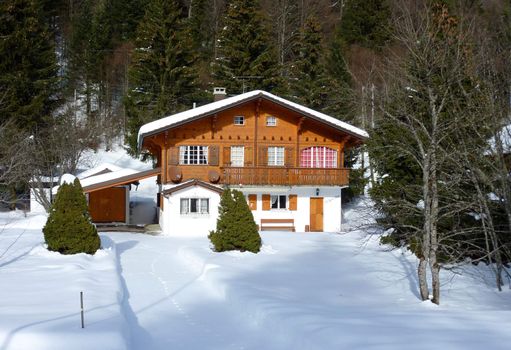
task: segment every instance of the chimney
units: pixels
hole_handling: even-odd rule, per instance
[[[218,101],[224,99],[226,96],[226,88],[220,87],[214,87],[213,89],[213,93],[214,101]]]

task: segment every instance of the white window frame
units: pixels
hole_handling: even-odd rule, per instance
[[[288,202],[287,195],[270,195],[270,206],[271,210],[286,210],[288,207]],[[276,201],[276,205],[274,208],[274,203]],[[282,199],[283,201],[285,203],[282,203]]]
[[[180,198],[180,214],[184,216],[188,216],[209,215],[210,210],[209,203],[209,198],[195,197]],[[191,211],[193,204],[195,205],[195,211]]]
[[[279,146],[269,146],[268,149],[268,163],[267,161],[268,166],[284,166],[285,164],[285,147]]]
[[[244,146],[231,146],[230,157],[230,165],[233,167],[243,167],[244,165]]]
[[[189,145],[185,146],[179,146],[179,165],[208,165],[208,146]]]
[[[318,168],[316,167],[328,169],[337,168],[337,161],[338,155],[337,150],[326,146],[312,146],[302,150],[302,152],[307,150],[310,151],[310,156],[309,163],[311,164],[304,165],[302,161],[303,153],[300,154],[300,166],[306,168]],[[327,167],[327,152],[332,152],[333,154],[331,165]],[[316,158],[319,152],[319,166],[315,166],[318,161]]]
[[[234,125],[242,126],[245,125],[245,116],[239,115],[238,116],[234,116]]]
[[[266,117],[266,126],[273,127],[277,126],[277,118],[274,116],[269,115],[269,116]]]

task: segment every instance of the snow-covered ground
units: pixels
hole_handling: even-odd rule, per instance
[[[438,306],[419,300],[415,275],[417,262],[409,253],[380,246],[377,235],[369,235],[362,229],[343,234],[263,232],[263,251],[258,254],[232,252],[212,253],[207,239],[196,237],[170,237],[123,233],[109,233],[101,237],[106,249],[93,256],[80,255],[64,257],[46,251],[42,245],[43,216],[24,217],[13,213],[0,216],[0,282],[0,349],[297,349],[479,349],[483,348],[508,349],[511,342],[511,291],[496,292],[485,266],[469,266],[457,272],[442,271],[442,305]],[[346,227],[356,228],[361,220],[363,204],[359,204],[345,212]],[[78,292],[85,291],[86,329],[80,329]]]
[[[47,349],[51,350],[84,349],[127,349],[128,329],[121,307],[124,293],[121,283],[115,245],[109,237],[103,235],[102,242],[103,249],[94,255],[81,254],[66,256],[54,252],[50,252],[44,247],[41,229],[46,221],[46,217],[41,215],[30,215],[25,218],[22,212],[0,213],[0,349]],[[80,310],[80,291],[84,292],[84,306],[87,311],[85,318],[85,328],[81,329]]]

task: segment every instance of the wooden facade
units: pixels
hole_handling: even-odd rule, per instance
[[[360,138],[267,99],[259,98],[175,125],[143,137],[141,148],[147,149],[156,156],[158,165],[161,169],[160,178],[163,184],[172,183],[176,184],[192,179],[218,184],[233,185],[281,185],[348,186],[349,170],[344,167],[344,153],[347,148],[362,142]],[[302,152],[311,147],[321,147],[335,151],[336,159],[332,161],[335,167],[301,167]],[[201,164],[184,164],[182,146],[196,146],[207,147],[207,160],[203,159]],[[284,150],[280,165],[269,164],[270,155],[268,153],[274,146]],[[233,164],[231,152],[235,146],[243,147],[242,164]],[[266,125],[269,121],[275,121],[275,125]],[[235,117],[244,117],[242,123]]]

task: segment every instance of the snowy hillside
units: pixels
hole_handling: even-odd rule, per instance
[[[511,338],[511,291],[495,292],[491,280],[485,281],[485,266],[469,266],[456,273],[442,270],[442,306],[419,301],[415,276],[417,261],[409,253],[380,246],[377,235],[369,236],[361,230],[343,234],[285,233],[263,232],[264,245],[261,254],[232,252],[219,254],[211,251],[208,240],[203,238],[169,237],[122,233],[102,234],[104,250],[92,257],[84,255],[65,257],[44,250],[41,229],[45,218],[41,216],[23,217],[19,212],[1,216],[0,265],[1,288],[0,349],[36,348],[41,349],[380,349],[478,349],[483,348],[508,349]],[[360,203],[346,212],[347,224],[356,228],[364,205]],[[78,293],[81,289],[85,294],[85,329],[80,328]]]

